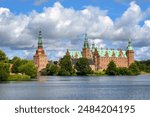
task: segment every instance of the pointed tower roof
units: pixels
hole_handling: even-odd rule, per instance
[[[85,35],[84,46],[84,48],[89,48],[88,37],[87,36],[87,32]]]
[[[92,52],[94,52],[95,48],[95,44],[93,40],[92,47]]]
[[[42,31],[39,31],[38,42],[38,48],[42,48],[43,47],[42,44],[43,44],[42,41]]]
[[[133,48],[131,42],[131,37],[130,39],[129,37],[128,42],[127,50],[133,50]]]

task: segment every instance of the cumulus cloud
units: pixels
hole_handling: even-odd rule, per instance
[[[128,37],[132,38],[133,42],[133,46],[138,49],[144,47],[149,49],[150,41],[150,20],[147,19],[148,14],[150,13],[148,9],[146,11],[142,11],[139,5],[136,4],[136,2],[130,2],[129,8],[122,14],[122,16],[113,21],[107,14],[108,10],[103,10],[97,7],[88,6],[81,10],[76,10],[72,8],[66,8],[62,6],[58,1],[51,7],[45,7],[42,12],[31,11],[28,15],[22,14],[17,15],[13,13],[7,8],[0,8],[0,39],[1,41],[0,46],[7,47],[18,50],[22,49],[25,57],[29,57],[34,52],[37,45],[38,31],[42,29],[44,46],[47,51],[49,57],[55,56],[57,58],[63,55],[66,51],[66,49],[70,49],[81,50],[83,45],[84,37],[84,33],[88,33],[90,44],[94,39],[94,41],[98,47],[104,47],[108,46],[106,42],[110,41],[114,47],[122,47],[125,49],[127,43]],[[141,56],[138,52],[136,56]],[[149,51],[146,48],[145,51]],[[140,23],[143,22],[143,25]]]
[[[138,60],[146,60],[150,58],[150,51],[149,53],[150,47],[141,47],[143,48],[139,48],[139,49],[135,51],[137,61]]]

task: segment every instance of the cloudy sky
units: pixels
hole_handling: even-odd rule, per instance
[[[116,49],[121,48],[125,50],[128,42],[128,38],[132,38],[132,44],[134,48],[135,52],[135,59],[140,60],[150,59],[150,0],[138,0],[134,1],[130,0],[0,0],[0,49],[6,52],[9,58],[16,56],[23,58],[33,59],[32,58],[37,47],[37,42],[38,34],[39,30],[42,30],[43,37],[44,47],[49,58],[55,60],[63,56],[67,49],[74,50],[81,50],[83,46],[84,34],[87,33],[89,38],[89,42],[91,43],[94,41],[97,47],[102,48],[114,48]]]

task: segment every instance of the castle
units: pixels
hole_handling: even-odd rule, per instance
[[[48,63],[48,59],[44,51],[43,46],[42,37],[42,33],[43,32],[39,31],[38,42],[38,47],[35,54],[33,58],[34,62],[35,66],[36,64],[37,70],[39,73],[42,69],[46,68],[46,66]]]
[[[134,52],[133,48],[131,44],[131,40],[129,40],[128,45],[126,50],[117,49],[119,50],[112,49],[108,49],[96,48],[94,43],[92,44],[92,48],[89,47],[88,39],[87,34],[85,34],[84,47],[83,45],[82,51],[73,51],[67,50],[66,54],[71,56],[71,58],[74,65],[76,63],[78,59],[83,57],[88,59],[90,67],[95,71],[107,69],[107,67],[110,62],[110,61],[114,61],[117,67],[126,67],[128,68],[134,61]]]
[[[66,55],[70,55],[71,57],[72,63],[75,64],[78,60],[78,59],[83,57],[88,59],[89,64],[93,71],[95,71],[107,69],[108,63],[109,65],[110,61],[114,61],[117,67],[126,67],[128,68],[134,61],[134,52],[133,48],[131,44],[131,40],[129,40],[128,45],[126,50],[117,49],[119,50],[111,49],[104,49],[95,47],[95,45],[93,42],[92,47],[91,49],[88,42],[88,38],[86,33],[85,35],[84,46],[83,45],[82,51],[73,51],[67,50]],[[42,37],[42,33],[43,32],[39,31],[38,42],[38,47],[35,54],[33,58],[33,59],[39,73],[42,69],[46,68],[46,66],[48,63],[48,59],[45,53],[43,48]]]

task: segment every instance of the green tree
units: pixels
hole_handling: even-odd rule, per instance
[[[8,63],[8,59],[5,53],[1,50],[0,51],[0,62]]]
[[[128,68],[117,68],[117,75],[129,75],[129,71]]]
[[[73,68],[72,62],[71,61],[71,57],[69,55],[65,55],[60,61],[59,66],[60,64],[60,68],[59,75],[67,76],[74,75],[75,71]]]
[[[12,72],[15,73],[19,73],[20,72],[19,69],[20,66],[25,64],[29,62],[29,60],[18,58],[20,57],[14,57],[11,62],[13,64],[12,68]]]
[[[77,70],[77,74],[80,75],[86,75],[92,73],[91,67],[89,66],[88,59],[86,58],[79,58],[79,59],[75,65],[75,69]]]
[[[108,65],[107,69],[106,70],[106,74],[111,75],[116,75],[117,74],[117,70],[116,65],[114,62],[115,61],[111,61]]]
[[[138,67],[136,63],[132,63],[129,67],[130,75],[139,75],[140,73],[139,67]]]
[[[58,75],[59,71],[59,67],[56,65],[55,65],[51,64],[53,65],[49,64],[46,66],[46,75]]]
[[[0,62],[0,79],[1,81],[6,80],[8,79],[9,75],[9,66],[11,66],[7,63]]]
[[[21,62],[21,58],[17,57],[14,57],[12,60],[12,64],[13,64],[12,68],[12,72],[15,73],[19,73],[19,65],[20,67],[22,63]]]
[[[27,75],[31,77],[31,78],[35,78],[37,74],[37,70],[33,62],[31,61],[26,62],[28,63],[22,64],[21,67],[20,65],[18,69],[20,74],[21,73],[22,73]]]

